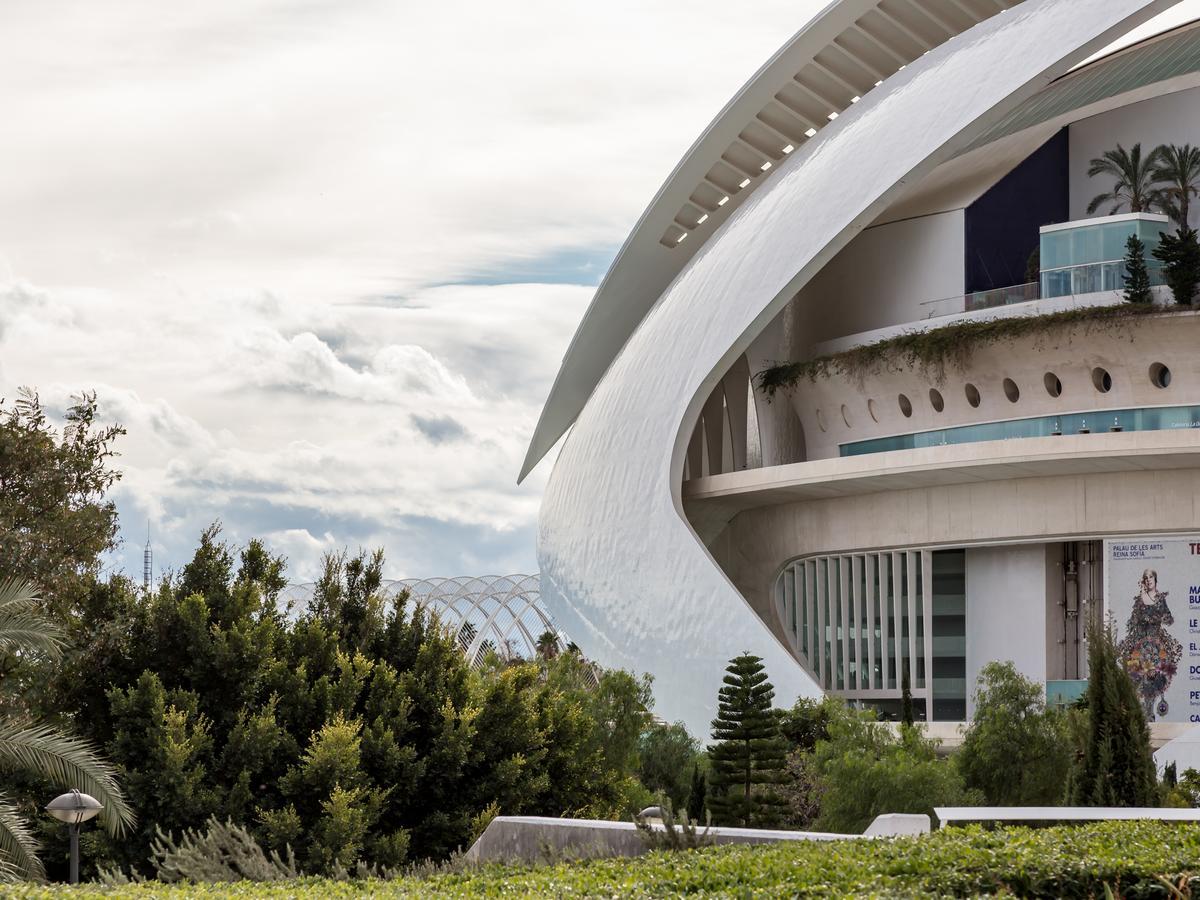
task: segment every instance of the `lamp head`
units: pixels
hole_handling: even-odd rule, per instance
[[[46,812],[52,817],[64,823],[78,825],[95,817],[104,807],[94,798],[76,789],[72,790],[57,797],[45,807]]]

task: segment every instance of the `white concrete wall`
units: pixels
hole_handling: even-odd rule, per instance
[[[812,344],[863,331],[922,319],[924,312],[922,302],[962,295],[965,280],[964,211],[960,209],[878,226],[863,231],[799,293],[796,303],[807,326],[804,332]]]
[[[1046,678],[1046,552],[1043,544],[966,549],[966,638],[968,697],[968,716],[973,718],[975,685],[979,672],[988,662],[1011,660],[1022,674],[1039,682]]]
[[[1111,189],[1110,180],[1103,177],[1089,178],[1087,174],[1090,160],[1121,144],[1127,149],[1140,141],[1144,153],[1163,143],[1200,145],[1200,89],[1194,88],[1148,100],[1085,119],[1070,126],[1069,133],[1070,150],[1070,208],[1072,219],[1085,218],[1087,207],[1093,197]],[[1200,223],[1200,204],[1194,201],[1189,219],[1194,228]],[[1102,207],[1097,213],[1106,214],[1109,207]]]

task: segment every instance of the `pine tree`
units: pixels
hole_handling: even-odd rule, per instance
[[[1071,781],[1070,803],[1079,806],[1149,807],[1157,805],[1156,768],[1151,755],[1149,732],[1133,683],[1118,660],[1112,625],[1104,627],[1093,625],[1088,628],[1089,678],[1087,696],[1089,719],[1083,757]]]
[[[1125,266],[1126,272],[1124,298],[1128,303],[1150,303],[1152,299],[1149,277],[1146,265],[1144,244],[1136,234],[1130,234],[1126,244]]]
[[[901,721],[904,726],[910,727],[914,725],[914,711],[913,707],[910,683],[910,671],[906,659],[901,658],[902,670],[902,675],[901,679],[902,689],[901,714]]]
[[[1182,305],[1191,305],[1195,299],[1200,280],[1200,244],[1196,229],[1179,229],[1174,235],[1161,233],[1159,246],[1153,251],[1154,257],[1162,262],[1164,278],[1171,290],[1175,302]]]
[[[703,822],[705,818],[707,783],[705,775],[700,772],[698,762],[693,767],[690,789],[686,805],[686,810],[689,820],[693,822]]]
[[[772,708],[774,689],[768,680],[760,657],[744,653],[731,661],[719,693],[719,716],[711,722],[715,742],[710,748],[713,794],[708,800],[708,807],[717,822],[731,825],[754,826],[769,826],[779,822],[784,802],[772,788],[783,779],[787,745],[780,734],[778,717]]]

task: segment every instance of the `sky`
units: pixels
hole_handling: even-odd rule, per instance
[[[184,5],[140,0],[7,0],[0,9],[0,353],[0,398],[30,386],[59,414],[79,391],[95,390],[105,419],[123,424],[116,500],[123,542],[109,566],[138,576],[148,528],[158,574],[185,565],[203,528],[217,519],[235,544],[257,536],[288,557],[292,580],[310,580],[327,550],[385,547],[388,578],[535,572],[535,518],[551,459],[519,487],[515,480],[534,424],[575,326],[619,245],[677,160],[738,87],[826,1],[762,0],[751,7],[705,0],[418,3],[413,0],[217,0]],[[1200,15],[1200,0],[1186,0],[1169,21]]]

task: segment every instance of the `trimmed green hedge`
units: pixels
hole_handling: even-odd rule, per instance
[[[1193,880],[1188,873],[1200,870],[1200,826],[1141,822],[1109,823],[1041,829],[1012,828],[987,831],[977,827],[948,829],[922,838],[710,848],[698,851],[652,854],[636,860],[610,859],[527,868],[491,866],[459,873],[391,881],[345,882],[310,880],[264,884],[188,885],[141,884],[114,888],[21,886],[4,895],[23,898],[106,897],[385,897],[452,896],[659,897],[687,894],[698,896],[909,897],[963,897],[1005,893],[1025,897],[1104,898],[1106,884],[1117,898],[1189,896],[1200,884],[1200,874]],[[1183,887],[1182,894],[1173,893],[1159,876]]]

